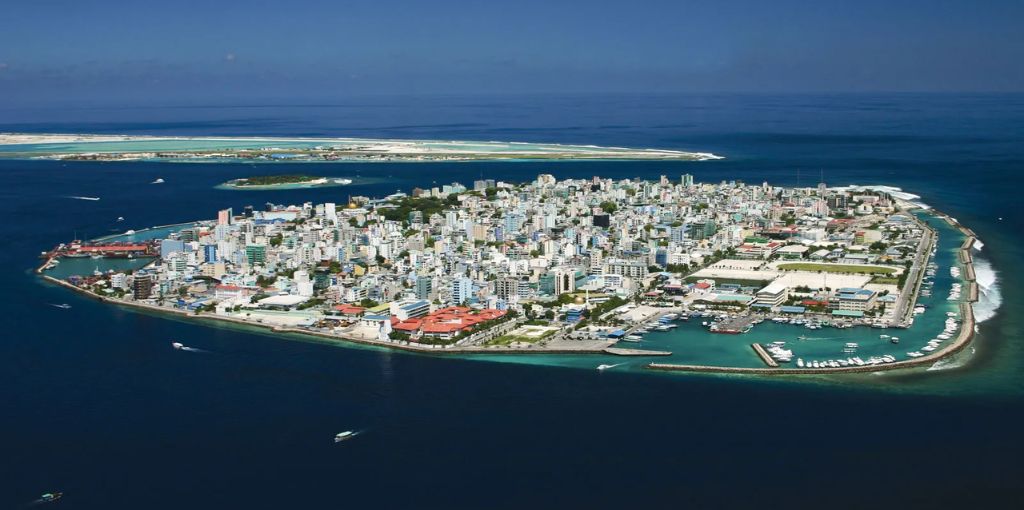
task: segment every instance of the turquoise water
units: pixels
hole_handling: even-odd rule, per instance
[[[0,507],[21,508],[47,490],[66,491],[59,507],[116,509],[247,508],[663,508],[855,507],[900,508],[1012,508],[1018,500],[1024,450],[1024,315],[1020,311],[1024,252],[1019,241],[1024,95],[702,96],[409,100],[396,109],[374,105],[249,108],[38,109],[25,113],[5,111],[0,131],[84,132],[285,136],[357,136],[378,138],[550,140],[565,143],[674,148],[719,152],[728,159],[710,162],[625,162],[300,165],[113,163],[0,160],[4,248],[1,252],[5,333],[0,341],[0,400],[4,405],[4,462],[0,462]],[[654,373],[627,365],[598,373],[594,365],[622,358],[497,356],[462,359],[328,345],[303,337],[112,306],[47,283],[32,273],[40,251],[71,239],[215,216],[224,207],[310,201],[343,203],[349,193],[377,197],[419,186],[485,178],[525,181],[550,172],[559,178],[693,176],[704,183],[734,178],[793,187],[823,169],[827,183],[898,185],[977,232],[985,246],[974,254],[984,293],[976,308],[985,317],[972,348],[937,370],[827,376],[768,377]],[[246,174],[307,173],[342,176],[353,169],[388,177],[385,182],[337,188],[235,193],[213,187]],[[366,433],[339,447],[331,441],[335,433],[359,429]],[[933,296],[942,302],[949,268],[943,262]],[[170,347],[174,339],[207,352],[185,354]],[[699,340],[743,343],[735,352],[744,356],[748,337]],[[795,337],[806,330],[780,327],[777,334]],[[102,196],[100,201],[66,199],[71,195]],[[777,330],[754,329],[770,339]]]

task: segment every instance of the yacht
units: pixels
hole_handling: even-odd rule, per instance
[[[122,222],[126,219],[124,217],[120,216],[119,216],[116,221],[118,222]]]
[[[157,179],[151,182],[151,184],[161,184],[165,182],[163,178],[157,178]]]
[[[335,444],[355,437],[357,433],[352,431],[345,431],[339,433],[335,435],[334,440]]]
[[[41,495],[38,501],[45,503],[54,502],[58,500],[63,496],[63,492],[54,492],[52,493],[46,493]]]
[[[806,365],[805,364],[802,358],[798,358],[797,361],[797,365],[798,367],[802,368]]]

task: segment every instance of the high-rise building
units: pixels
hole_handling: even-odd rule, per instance
[[[229,208],[218,211],[218,225],[230,225],[232,221],[232,210]]]
[[[217,259],[217,249],[216,245],[205,245],[203,248],[204,257],[204,261],[208,263],[214,263]]]
[[[433,280],[430,276],[422,275],[418,275],[415,281],[415,294],[417,299],[424,300],[430,300],[433,296]]]
[[[518,278],[510,277],[495,279],[495,293],[498,298],[505,300],[510,300],[514,297],[519,296],[519,287],[520,281]]]
[[[681,182],[682,186],[687,187],[693,186],[694,184],[694,180],[692,175],[690,174],[683,174],[681,178]]]
[[[575,291],[575,270],[567,270],[561,269],[554,272],[555,280],[555,286],[554,293],[558,295]]]
[[[452,302],[458,305],[467,304],[471,302],[473,295],[473,281],[469,278],[461,277],[455,279],[452,284]]]
[[[160,255],[162,259],[168,259],[172,254],[185,251],[185,246],[184,241],[175,239],[165,239],[161,241]]]
[[[266,260],[266,246],[262,245],[247,245],[245,248],[246,259],[249,265],[265,264]]]
[[[147,299],[151,296],[154,280],[152,275],[144,274],[136,274],[133,279],[132,285],[133,297],[137,300]]]

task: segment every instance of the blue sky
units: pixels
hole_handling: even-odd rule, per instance
[[[716,1],[561,2],[557,1],[258,1],[52,1],[6,2],[0,22],[0,104],[70,101],[150,101],[156,98],[186,102],[273,99],[305,101],[371,94],[641,92],[707,92],[1024,91],[1024,1]]]

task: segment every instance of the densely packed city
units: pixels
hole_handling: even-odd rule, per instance
[[[907,204],[883,190],[818,186],[789,188],[739,182],[699,183],[690,175],[655,181],[602,179],[559,180],[544,173],[531,182],[511,183],[482,178],[468,188],[458,183],[375,198],[352,196],[344,203],[247,206],[242,211],[220,210],[216,219],[182,226],[164,239],[132,243],[72,242],[47,253],[51,264],[63,257],[152,257],[151,263],[136,271],[101,271],[68,280],[74,286],[113,300],[359,341],[415,349],[478,349],[571,350],[599,352],[654,328],[672,328],[664,316],[714,315],[707,325],[714,333],[742,333],[766,319],[811,327],[903,327],[913,320],[914,295],[918,290],[933,239],[931,230],[905,209]]]

